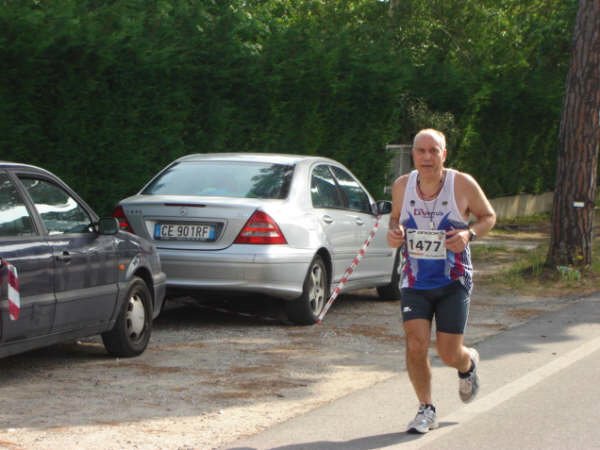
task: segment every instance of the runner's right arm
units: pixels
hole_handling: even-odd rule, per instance
[[[389,226],[387,236],[388,245],[391,247],[396,248],[400,247],[404,242],[405,232],[404,234],[404,229],[400,223],[400,217],[403,204],[404,195],[408,179],[408,173],[396,179],[392,187],[392,210],[390,216]]]

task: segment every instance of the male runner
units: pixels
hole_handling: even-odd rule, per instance
[[[420,404],[416,416],[408,425],[408,432],[424,433],[438,426],[431,390],[431,368],[428,355],[433,317],[436,322],[436,345],[438,354],[445,364],[458,370],[460,398],[465,402],[472,401],[480,387],[477,372],[480,357],[476,349],[464,347],[463,340],[468,315],[473,271],[468,243],[486,234],[495,224],[496,215],[484,193],[473,177],[465,173],[444,167],[447,153],[444,133],[433,129],[423,129],[414,137],[412,153],[415,170],[398,178],[392,188],[392,210],[387,238],[390,246],[396,248],[402,246],[404,261],[401,280],[402,315],[406,341],[406,355],[408,374]],[[471,216],[476,219],[469,223]]]

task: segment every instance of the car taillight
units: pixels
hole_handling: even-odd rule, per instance
[[[112,216],[118,220],[120,229],[126,231],[133,233],[133,231],[125,215],[123,208],[119,205],[120,206],[116,206],[113,212]]]
[[[288,244],[280,229],[276,223],[269,215],[262,211],[255,211],[243,228],[233,243],[242,244]]]

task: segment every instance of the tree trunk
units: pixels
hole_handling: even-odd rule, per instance
[[[562,265],[586,266],[591,264],[592,254],[594,203],[596,193],[600,129],[600,0],[580,0],[575,26],[572,57],[566,83],[566,91],[560,127],[556,183],[552,214],[552,231],[547,263],[552,266]]]

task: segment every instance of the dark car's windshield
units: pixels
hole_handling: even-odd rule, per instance
[[[143,190],[141,194],[152,195],[188,195],[234,197],[241,198],[282,199],[286,197],[288,193],[294,166],[289,165],[258,162],[222,161],[192,161],[173,164]]]

